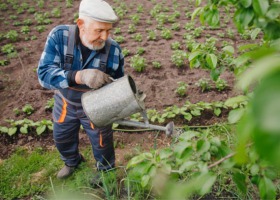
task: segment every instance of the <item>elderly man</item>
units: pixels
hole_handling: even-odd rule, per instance
[[[55,93],[54,97],[55,101],[53,112],[54,129],[53,134],[55,144],[65,165],[58,173],[57,177],[61,179],[67,177],[72,174],[79,164],[85,160],[79,152],[79,133],[80,125],[82,125],[90,140],[93,152],[96,162],[96,166],[98,170],[104,171],[114,168],[115,164],[115,154],[113,144],[112,126],[96,128],[94,126],[86,116],[81,105],[81,95],[88,90],[100,88],[111,81],[110,77],[115,79],[124,76],[124,59],[119,45],[113,40],[109,36],[111,30],[113,25],[118,19],[115,13],[109,4],[102,0],[82,0],[79,9],[79,18],[76,25],[61,25],[54,28],[48,36],[37,70],[39,81],[42,86],[48,89],[54,89]],[[98,183],[94,179],[91,184]]]

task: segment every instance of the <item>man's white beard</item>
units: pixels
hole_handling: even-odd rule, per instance
[[[94,46],[93,44],[89,43],[85,36],[85,34],[82,38],[83,45],[87,47],[88,49],[93,50],[98,50],[102,49],[105,45],[105,41],[104,40],[100,46]]]

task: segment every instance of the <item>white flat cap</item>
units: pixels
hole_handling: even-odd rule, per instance
[[[117,21],[118,19],[118,18],[115,13],[111,6],[105,1],[103,0],[82,0],[80,4],[79,11],[79,16],[85,16],[90,17],[95,20],[98,21],[102,22],[113,23]]]

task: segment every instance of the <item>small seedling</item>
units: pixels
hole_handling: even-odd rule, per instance
[[[134,24],[129,24],[128,29],[128,33],[130,33],[131,34],[136,32],[136,28]]]
[[[185,64],[185,59],[186,61],[187,56],[186,52],[185,52],[181,50],[177,50],[175,51],[174,51],[171,57],[171,60],[173,64],[176,64],[174,65],[180,68],[181,67]]]
[[[215,86],[218,91],[222,91],[222,90],[226,89],[226,88],[228,85],[226,80],[218,78],[216,82],[215,81]]]
[[[122,51],[123,56],[125,57],[129,55],[130,54],[130,50],[126,48],[125,47]]]
[[[160,62],[158,61],[153,61],[152,64],[153,67],[157,69],[160,69],[162,66]]]
[[[117,27],[116,29],[115,27],[114,34],[118,35],[116,34],[121,34],[121,28]]]
[[[123,36],[116,36],[114,39],[115,41],[119,43],[123,43],[125,40]]]
[[[17,41],[19,36],[16,30],[11,30],[5,34],[5,38],[11,40],[9,41],[13,42]]]
[[[132,57],[130,61],[131,66],[136,70],[134,71],[140,72],[144,71],[144,70],[146,67],[146,59],[142,57],[138,56],[140,55],[136,55]]]
[[[180,42],[176,41],[171,44],[171,49],[174,50],[179,50],[181,46]]]
[[[172,34],[171,30],[167,28],[164,28],[161,32],[161,36],[163,39],[167,39],[167,40],[172,38],[173,37]]]
[[[200,78],[202,79],[199,79],[197,83],[194,84],[200,87],[202,92],[206,91],[211,89],[211,86],[209,82],[211,80],[204,78]]]
[[[147,32],[149,33],[148,34],[147,39],[150,40],[155,41],[157,37],[156,32],[152,30],[151,30]]]
[[[143,34],[139,33],[133,36],[133,38],[134,40],[138,42],[142,42],[142,35]]]
[[[178,86],[175,92],[181,97],[185,96],[187,91],[188,86],[187,83],[183,82],[178,82],[178,84],[177,82]]]
[[[136,53],[136,54],[141,55],[143,55],[145,53],[145,49],[142,47],[138,47]]]
[[[30,115],[34,112],[34,108],[31,106],[33,105],[27,104],[22,108],[22,112],[23,112],[28,115]]]

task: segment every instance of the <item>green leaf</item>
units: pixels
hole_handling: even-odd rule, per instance
[[[248,158],[248,154],[246,148],[247,145],[251,137],[255,127],[255,124],[253,120],[252,115],[249,115],[247,111],[244,116],[242,118],[237,125],[237,137],[236,154],[234,157],[235,162],[239,164],[243,164],[247,162]]]
[[[38,126],[36,129],[36,133],[39,135],[41,135],[44,131],[45,133],[45,131],[47,127],[46,125],[40,125],[42,126]]]
[[[278,17],[279,17],[280,13],[280,5],[279,3],[277,4],[272,4],[269,9],[267,13],[266,14],[266,15],[269,19],[274,20]]]
[[[250,5],[251,7],[252,1],[253,0],[240,0],[240,4],[241,3],[243,7],[248,8]]]
[[[193,161],[187,161],[185,162],[179,167],[179,171],[182,173],[186,171],[187,171],[191,170],[193,166],[197,165],[197,162]]]
[[[199,7],[197,8],[193,11],[193,12],[191,16],[191,20],[193,21],[197,15],[201,13],[202,10],[203,12],[203,7]]]
[[[177,158],[179,158],[183,157],[184,152],[188,152],[188,149],[190,149],[192,145],[190,144],[192,143],[186,142],[180,142],[177,144],[176,145],[174,149],[175,154],[176,153]]]
[[[20,128],[20,132],[24,134],[27,134],[28,132],[28,125],[25,124],[24,126]]]
[[[211,78],[213,81],[217,81],[221,73],[221,71],[217,68],[215,68],[211,70],[210,74]]]
[[[261,199],[265,200],[268,199],[276,199],[276,189],[274,184],[271,179],[269,179],[265,177],[264,177],[260,179],[258,187],[259,189]]]
[[[254,40],[256,39],[258,35],[261,31],[261,29],[259,28],[255,28],[251,33],[251,39]]]
[[[218,26],[220,22],[219,13],[218,9],[216,7],[212,7],[214,8],[208,10],[204,12],[204,17],[205,21],[211,26],[214,27]]]
[[[180,135],[178,139],[180,140],[178,141],[188,141],[192,139],[192,138],[197,136],[200,135],[200,132],[194,131],[189,131],[185,132],[181,134]]]
[[[214,110],[214,114],[217,116],[219,116],[221,113],[221,109],[219,108],[215,108]]]
[[[233,180],[237,186],[240,191],[244,193],[242,194],[246,194],[247,190],[246,177],[245,175],[239,172],[237,172],[233,174]]]
[[[142,176],[141,181],[141,185],[144,189],[148,184],[150,179],[150,176],[148,175],[144,175],[145,176]]]
[[[260,16],[264,16],[266,13],[269,7],[269,3],[268,0],[253,0],[253,8],[256,13]]]
[[[253,63],[249,66],[247,71],[241,75],[239,80],[237,83],[237,87],[243,90],[247,89],[251,83],[252,84],[255,81],[260,79],[270,74],[280,71],[280,58],[278,54],[271,54],[273,55],[269,55]]]
[[[199,180],[200,178],[201,184],[201,185],[197,187],[199,188],[198,192],[200,195],[204,195],[210,191],[212,187],[216,180],[216,176],[211,173],[208,173],[204,175],[198,177]]]
[[[211,69],[212,69],[216,68],[217,64],[217,56],[213,54],[207,54],[206,59],[207,64],[209,65]]]
[[[202,154],[206,152],[210,149],[210,142],[205,140],[199,140],[197,143],[197,153]]]
[[[253,19],[255,14],[254,15],[254,11],[250,8],[248,9],[242,9],[240,13],[240,19],[239,23],[242,24],[243,27],[245,28],[251,23]]]
[[[4,133],[8,133],[8,128],[6,127],[0,126],[0,132]]]
[[[255,164],[251,166],[250,171],[253,176],[256,175],[258,175],[259,171],[259,165]]]
[[[227,53],[227,54],[232,55],[233,55],[235,51],[233,46],[226,46],[223,48],[221,49]]]
[[[239,105],[240,104],[244,102],[247,102],[248,101],[248,97],[243,95],[238,95],[240,96],[233,97],[226,100],[224,104],[227,107],[229,107],[234,109],[238,107]]]
[[[173,151],[169,148],[167,149],[163,149],[159,152],[159,156],[161,160],[164,160],[169,158],[173,155]]]
[[[192,119],[192,115],[190,113],[186,112],[184,115],[184,118],[189,121]]]
[[[238,108],[240,109],[231,110],[228,117],[228,120],[230,124],[233,124],[239,121],[243,115],[245,110],[244,108]]]
[[[200,110],[196,109],[192,110],[191,109],[191,114],[194,116],[200,116],[201,114]]]
[[[17,131],[17,127],[12,127],[8,129],[8,135],[10,136],[14,135]]]
[[[202,52],[198,51],[193,51],[195,52],[192,52],[189,54],[189,58],[188,59],[190,62],[197,58],[198,56],[202,55]]]
[[[136,165],[144,161],[145,160],[154,158],[153,157],[151,153],[143,153],[139,155],[132,158],[128,163],[126,169],[127,167],[127,169]]]

